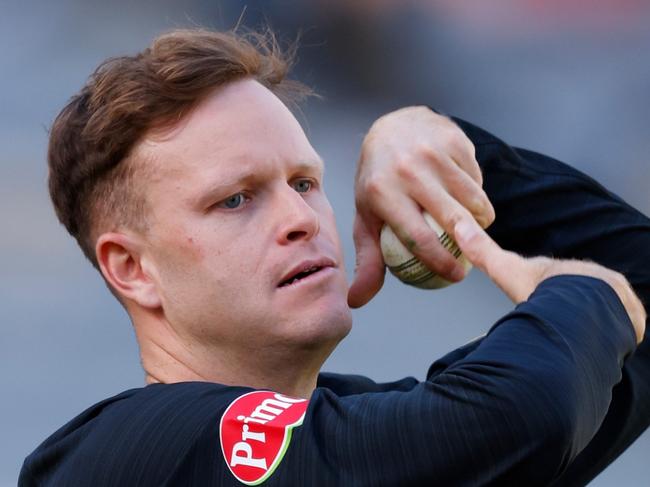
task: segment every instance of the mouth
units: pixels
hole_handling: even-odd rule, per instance
[[[316,261],[306,261],[295,267],[285,276],[279,284],[277,288],[283,288],[293,286],[308,280],[312,277],[326,269],[334,267],[334,263],[327,259],[324,259]]]

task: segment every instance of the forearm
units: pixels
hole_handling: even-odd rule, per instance
[[[407,390],[386,391],[380,384],[375,390],[367,384],[362,387],[369,393],[341,397],[319,389],[313,398],[303,430],[297,432],[304,451],[310,450],[304,442],[323,445],[313,471],[334,472],[331,483],[363,485],[406,485],[438,483],[446,485],[482,485],[494,482],[517,482],[528,485],[546,485],[560,473],[592,437],[607,410],[609,393],[619,379],[622,360],[634,347],[634,335],[625,311],[613,290],[601,281],[584,277],[564,276],[551,279],[542,284],[530,299],[497,323],[478,348],[440,374]]]
[[[437,376],[434,381],[438,382],[450,376],[466,378],[474,374],[477,384],[494,383],[491,399],[503,393],[511,400],[503,404],[493,400],[488,403],[508,418],[505,424],[494,424],[501,438],[510,440],[522,454],[518,455],[507,449],[507,443],[498,442],[485,451],[492,465],[495,481],[501,484],[521,484],[529,482],[545,484],[568,467],[597,431],[608,409],[612,388],[620,380],[623,361],[634,347],[634,338],[627,315],[607,284],[583,277],[563,276],[544,281],[528,301],[518,306],[515,311],[501,320],[475,350]],[[499,377],[485,379],[476,373],[484,370]]]

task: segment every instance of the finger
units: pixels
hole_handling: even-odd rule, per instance
[[[524,301],[534,289],[534,285],[531,280],[531,272],[527,267],[525,259],[514,253],[502,249],[472,218],[463,218],[455,226],[454,236],[457,243],[469,261],[476,267],[483,271],[512,300],[517,303]]]
[[[452,158],[453,162],[474,180],[481,188],[483,184],[483,178],[481,169],[475,157],[475,147],[473,143],[459,127],[455,125],[456,130],[448,142],[449,152]]]
[[[355,308],[363,306],[377,294],[383,285],[385,272],[385,268],[380,248],[379,238],[381,226],[381,221],[377,219],[363,218],[358,213],[355,217],[353,234],[356,252],[356,259],[355,274],[348,293],[348,303],[350,307]]]
[[[495,218],[495,210],[487,195],[479,183],[474,179],[465,171],[459,168],[457,171],[448,171],[441,174],[442,180],[448,193],[470,211],[478,223],[484,228],[490,227]]]
[[[414,201],[398,193],[393,198],[381,198],[376,201],[374,210],[378,217],[386,222],[408,250],[413,254],[428,268],[443,278],[455,282],[460,280],[466,275],[462,264],[447,250],[441,245],[439,235],[428,224],[422,215],[422,211]],[[469,215],[467,211],[463,209],[465,213]]]
[[[413,177],[409,184],[410,195],[433,216],[448,233],[453,234],[454,226],[463,213],[459,210],[463,207],[470,212],[483,228],[487,228],[494,220],[494,208],[482,188],[462,170],[456,166],[450,160],[445,165],[445,169],[438,172],[442,180],[442,184],[433,178],[421,177]]]

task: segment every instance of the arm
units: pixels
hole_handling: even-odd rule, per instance
[[[341,397],[330,390],[319,388],[312,397],[304,424],[293,433],[296,443],[291,446],[284,464],[276,471],[278,485],[298,482],[307,485],[480,485],[492,484],[547,485],[564,469],[591,438],[608,406],[609,390],[620,378],[620,364],[634,347],[634,335],[624,309],[611,288],[601,281],[581,276],[560,276],[544,281],[528,300],[494,326],[478,348],[430,381],[413,384],[409,390],[387,392],[379,385],[376,392],[366,383],[367,393]]]
[[[298,450],[318,453],[306,472],[319,472],[319,480],[330,476],[326,483],[351,485],[508,484],[547,485],[558,477],[595,434],[608,408],[612,385],[619,381],[623,361],[643,332],[642,309],[622,276],[595,264],[538,258],[526,259],[498,247],[471,219],[458,222],[456,236],[465,255],[521,304],[494,327],[478,347],[411,390],[404,391],[405,381],[397,385],[399,390],[388,392],[380,385],[376,394],[368,383],[360,386],[370,393],[342,396],[316,391],[300,437],[307,441]],[[599,306],[602,291],[614,299],[615,309]],[[318,479],[308,476],[299,483],[312,483]],[[297,462],[310,464],[304,457]]]
[[[418,209],[423,208],[437,220],[449,234],[455,235],[455,223],[472,215],[483,226],[488,226],[497,215],[489,233],[505,248],[528,255],[541,254],[592,260],[623,273],[645,303],[650,299],[650,226],[648,219],[586,176],[553,159],[527,151],[512,148],[490,134],[462,120],[456,120],[462,131],[448,119],[422,107],[410,107],[384,116],[375,123],[364,140],[356,179],[357,213],[355,220],[355,240],[358,267],[348,300],[352,306],[362,306],[382,287],[384,269],[377,241],[382,222],[388,223],[412,252],[431,269],[447,279],[454,280],[453,263],[439,257],[442,251],[437,239],[419,215]],[[646,340],[625,366],[621,383],[614,389],[611,406],[601,429],[564,478],[567,483],[583,483],[598,473],[647,428],[650,415],[650,341]],[[469,347],[445,357],[431,369],[437,373],[473,349]],[[496,210],[484,203],[484,190]]]
[[[476,155],[484,175],[484,187],[495,208],[497,218],[489,232],[502,246],[523,254],[534,255],[544,254],[564,258],[588,259],[624,274],[644,303],[650,303],[650,220],[587,176],[572,168],[555,160],[533,152],[512,148],[490,134],[466,122],[456,119],[458,124],[476,145]],[[600,472],[633,442],[650,425],[650,340],[646,339],[624,366],[622,380],[613,390],[609,411],[598,433],[572,464],[558,485],[583,485]]]

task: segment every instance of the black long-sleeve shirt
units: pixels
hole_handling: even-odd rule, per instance
[[[484,338],[452,352],[432,364],[424,382],[409,378],[381,385],[361,376],[320,374],[318,386],[308,401],[237,387],[201,382],[153,385],[125,392],[95,405],[56,432],[25,460],[19,485],[241,485],[237,478],[252,484],[292,486],[343,485],[581,485],[593,477],[645,430],[650,420],[650,344],[646,340],[635,350],[635,337],[629,318],[615,292],[602,280],[581,276],[558,276],[542,282],[528,300],[497,322]],[[476,145],[487,192],[499,216],[489,232],[502,246],[529,255],[587,258],[624,273],[646,303],[650,295],[650,221],[583,174],[545,156],[510,147],[477,127],[456,120]]]

